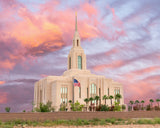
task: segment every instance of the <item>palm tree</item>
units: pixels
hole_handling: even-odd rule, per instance
[[[143,108],[143,104],[146,102],[143,100],[141,101],[142,105],[142,110]]]
[[[133,112],[133,108],[134,100],[133,102],[132,100],[128,103],[131,104],[131,108]]]
[[[88,105],[89,99],[87,98],[85,98],[84,101],[86,103],[86,107]]]
[[[159,105],[160,99],[156,99],[157,105],[158,103],[158,107],[159,109]]]
[[[139,104],[139,100],[136,100],[135,103],[137,106]]]
[[[93,107],[92,102],[94,99],[93,97],[90,97],[89,100],[91,102],[90,107],[91,107],[91,111],[93,111]]]
[[[137,107],[138,111],[139,110],[139,106],[138,108],[140,102],[138,101],[140,100],[136,100],[135,103]]]
[[[151,99],[149,100],[151,104],[151,108],[152,108],[152,104],[154,101],[155,100]]]
[[[89,99],[87,98],[85,98],[84,101],[86,104],[86,111],[87,111]]]
[[[120,103],[120,99],[122,98],[121,93],[120,95],[119,93],[115,95],[115,99],[119,101],[117,102]]]
[[[108,96],[104,95],[103,98],[104,101],[105,99],[105,104],[106,106],[106,101],[108,98]]]
[[[115,98],[111,95],[110,94],[109,98],[111,102],[111,107],[112,105],[112,99]]]
[[[92,101],[94,100],[93,97],[90,97],[89,100],[91,103],[92,106]]]
[[[94,98],[96,101],[96,106],[98,106],[98,100],[101,98],[99,96],[95,96],[95,98]]]

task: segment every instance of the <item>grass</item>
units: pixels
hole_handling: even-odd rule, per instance
[[[117,119],[113,118],[101,119],[95,118],[91,120],[78,119],[76,120],[56,120],[50,121],[52,120],[48,120],[41,122],[43,121],[35,121],[25,120],[27,121],[21,120],[17,120],[4,122],[0,121],[0,128],[12,128],[14,126],[55,126],[59,125],[70,126],[74,125],[75,126],[93,125],[113,125],[111,124],[118,125],[124,125],[128,124],[126,125],[133,124],[160,124],[160,118],[146,119]]]

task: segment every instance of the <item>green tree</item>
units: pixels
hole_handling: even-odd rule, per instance
[[[114,102],[114,111],[121,111],[122,108],[121,107],[119,104],[119,102]]]
[[[121,97],[122,99],[122,95],[118,93],[118,94],[115,95],[115,99],[118,101],[118,105],[120,102]]]
[[[145,108],[143,107],[145,102],[144,100],[143,100],[141,101],[142,107],[143,110]]]
[[[140,100],[137,100],[136,99],[135,103],[138,107],[139,101]]]
[[[126,109],[126,105],[123,104],[121,107],[123,111]]]
[[[92,104],[93,99],[94,101],[93,97],[90,97],[89,99],[91,106]]]
[[[104,101],[105,99],[105,104],[106,106],[106,101],[108,98],[108,96],[104,95],[103,98]]]
[[[39,112],[53,112],[54,110],[55,109],[51,106],[52,104],[53,103],[49,101],[45,104],[41,103],[40,104],[39,108],[36,108],[36,111]]]
[[[151,99],[149,100],[151,104],[151,108],[152,108],[152,104],[154,101],[155,100]]]
[[[109,111],[109,107],[106,105],[102,105],[100,111]]]
[[[71,104],[72,110],[75,111],[82,111],[82,109],[84,106],[85,105],[81,105],[77,100],[76,102]]]
[[[156,99],[157,105],[158,103],[158,107],[159,109],[159,105],[160,99]]]
[[[98,106],[98,100],[101,98],[99,96],[95,96],[95,98],[94,98],[96,101],[96,106]]]
[[[86,106],[88,106],[89,100],[88,98],[85,98],[84,101],[86,104]]]
[[[11,108],[10,107],[6,107],[5,110],[6,112],[10,112]]]
[[[111,102],[111,107],[112,105],[112,99],[115,98],[111,95],[110,94],[109,98]]]
[[[131,100],[129,103],[131,105],[131,109],[133,112],[133,107],[134,101]]]
[[[135,102],[137,109],[135,110],[139,110],[139,102],[140,104],[139,100],[136,100]]]

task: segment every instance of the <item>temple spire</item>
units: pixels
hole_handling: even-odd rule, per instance
[[[77,11],[75,14],[75,31],[77,31]]]

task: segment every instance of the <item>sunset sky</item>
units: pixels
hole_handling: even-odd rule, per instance
[[[108,78],[110,78],[123,84],[124,90],[124,97],[126,105],[131,100],[145,100],[146,102],[151,98],[155,99],[160,97],[160,0],[0,0],[0,112],[5,112],[4,108],[8,106],[11,107],[11,112],[22,112],[24,109],[30,111],[32,107],[34,82],[49,75],[62,75],[65,70],[67,70],[67,56],[72,45],[72,40],[74,32],[75,12],[77,12],[78,18],[78,28],[81,38],[81,45],[85,52],[87,57],[87,68],[93,73],[99,75],[104,75]]]

